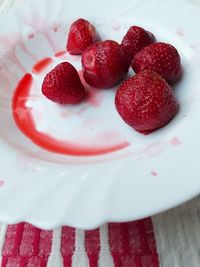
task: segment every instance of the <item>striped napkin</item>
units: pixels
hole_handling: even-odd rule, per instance
[[[95,230],[86,231],[65,226],[49,231],[39,229],[27,223],[23,223],[12,225],[0,224],[0,266],[5,267],[103,267],[200,267],[200,197],[199,197],[179,207],[151,218],[147,218],[142,220],[126,223],[112,223],[106,224]]]
[[[68,267],[72,266],[83,267],[89,266],[94,267],[100,266],[103,267],[121,266],[128,267],[159,267],[158,255],[156,248],[152,223],[151,217],[143,220],[127,223],[113,223],[103,226],[98,229],[88,231],[84,231],[65,226],[61,228],[50,231],[41,230],[27,223],[22,223],[15,225],[2,225],[1,234],[1,267],[37,267],[46,267],[44,266],[59,267],[63,266]]]

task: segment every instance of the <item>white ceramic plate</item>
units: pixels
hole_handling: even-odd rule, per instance
[[[11,13],[0,18],[0,153],[1,157],[0,192],[0,220],[10,223],[26,221],[43,228],[51,228],[61,225],[69,225],[87,229],[96,227],[107,221],[128,221],[151,215],[174,206],[193,197],[200,192],[199,147],[200,128],[199,124],[200,108],[200,90],[199,86],[200,68],[200,36],[197,29],[200,22],[198,1],[175,0],[171,1],[148,0],[142,2],[138,0],[93,1],[35,0],[30,5],[25,3]],[[80,69],[80,57],[71,56],[67,53],[55,56],[55,53],[65,50],[68,29],[71,22],[79,17],[83,17],[92,21],[103,39],[113,39],[120,41],[130,25],[140,25],[153,32],[159,40],[174,44],[181,54],[184,71],[184,77],[176,87],[175,92],[180,103],[181,109],[177,117],[168,125],[162,129],[146,136],[139,134],[123,123],[114,108],[114,89],[98,91],[94,90],[87,102],[75,107],[61,107],[47,100],[41,95],[40,88],[42,80],[46,72],[58,63],[67,60]],[[43,138],[43,142],[48,145],[49,139],[45,139],[47,132],[53,139],[62,140],[65,153],[70,153],[74,155],[65,155],[51,152],[39,147],[21,132],[14,122],[12,111],[12,100],[18,82],[27,73],[31,73],[33,81],[29,99],[20,99],[25,104],[27,112],[31,113],[35,121],[35,126]],[[37,72],[41,66],[33,67],[38,61],[48,57],[54,60],[43,72]],[[24,124],[26,122],[23,104],[16,112]],[[32,137],[32,124],[26,129]]]

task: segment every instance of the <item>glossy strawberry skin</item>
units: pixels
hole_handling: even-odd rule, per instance
[[[90,85],[97,88],[109,88],[115,85],[124,77],[128,70],[128,66],[125,58],[124,53],[120,46],[117,42],[111,40],[107,40],[107,41],[95,43],[84,51],[82,58],[82,63],[83,75],[86,82]]]
[[[65,62],[58,65],[51,71],[45,76],[42,86],[42,92],[45,97],[54,102],[61,104],[77,104],[79,103],[85,98],[86,94],[85,88],[83,86],[80,80],[78,73],[74,67],[69,63]]]
[[[155,71],[161,75],[164,79],[170,83],[174,83],[178,81],[180,78],[182,73],[181,60],[180,56],[176,48],[169,44],[163,43],[159,42],[161,43],[156,43],[144,48],[137,54],[135,56],[132,62],[132,66],[133,70],[137,73],[145,69],[150,69]]]
[[[156,40],[155,36],[150,32],[138,26],[134,26],[130,27],[123,39],[121,45],[126,55],[127,60],[129,64],[131,64],[133,57],[141,50],[145,47],[155,42]]]
[[[79,55],[83,53],[85,49],[96,41],[97,37],[96,30],[94,26],[88,21],[84,19],[80,18],[71,25],[68,36],[67,46],[67,50],[68,50],[70,54],[75,55]]]
[[[137,131],[146,134],[151,132],[164,126],[175,116],[178,111],[178,104],[176,99],[173,93],[172,89],[160,75],[153,71],[149,70],[145,70],[130,78],[123,83],[116,92],[115,101],[116,108],[118,112],[124,121]]]

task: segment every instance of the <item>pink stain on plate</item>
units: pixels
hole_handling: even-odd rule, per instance
[[[155,157],[161,155],[162,153],[165,149],[167,145],[167,143],[165,142],[157,142],[153,143],[148,146],[143,150],[140,152],[149,157]]]
[[[60,115],[61,115],[62,118],[66,118],[69,117],[70,114],[68,110],[63,110]]]
[[[54,27],[52,28],[54,32],[58,32],[59,28],[62,26],[60,25],[54,25],[56,26],[52,26]]]
[[[170,144],[175,147],[180,145],[181,143],[181,141],[176,137],[175,137],[170,140]]]
[[[0,180],[0,187],[3,187],[4,183],[4,181],[2,180]]]
[[[56,52],[54,56],[57,57],[61,57],[67,54],[67,51],[58,51],[60,52]]]
[[[35,37],[35,33],[30,33],[28,36],[29,39],[33,39]]]
[[[79,115],[85,112],[88,108],[88,106],[83,106],[83,107],[79,109],[76,113],[78,115]]]
[[[100,89],[99,91],[98,89],[91,86],[86,83],[83,76],[82,70],[79,70],[78,72],[82,83],[86,89],[88,94],[87,99],[86,97],[86,102],[90,104],[92,106],[96,108],[101,106],[101,105],[103,101],[103,97]]]
[[[42,59],[35,64],[32,69],[32,72],[35,74],[39,74],[43,72],[47,67],[53,63],[53,59],[48,57],[43,59]]]
[[[151,171],[151,175],[153,176],[157,176],[159,174],[155,171]]]
[[[79,56],[75,56],[71,55],[69,59],[70,59],[71,62],[80,62],[81,61],[81,57]]]

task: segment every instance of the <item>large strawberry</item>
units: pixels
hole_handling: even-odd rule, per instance
[[[128,66],[122,49],[116,41],[108,40],[103,42],[99,42],[94,44],[85,50],[82,57],[82,61],[83,75],[86,82],[92,86],[99,88],[108,88],[114,86],[118,82],[124,77],[128,70]]]
[[[47,97],[50,100],[60,104],[75,104],[79,103],[83,100],[86,95],[86,91],[81,82],[77,71],[76,70],[70,63],[66,62],[65,62],[58,65],[51,71],[45,76],[42,86],[42,91],[43,95]]]
[[[151,70],[144,70],[132,77],[125,81],[119,88],[116,93],[115,102],[116,108],[118,112],[124,121],[136,130],[142,133],[148,133],[162,127],[168,123],[176,114],[178,110],[178,104],[176,99],[173,93],[172,89],[160,75],[155,72]]]
[[[160,74],[163,78],[167,80],[168,82],[173,83],[179,80],[180,77],[182,72],[181,61],[180,56],[176,48],[169,44],[163,43],[159,42],[161,43],[150,44],[152,45],[146,47],[143,49],[137,54],[135,56],[132,62],[132,66],[134,71],[137,73],[145,69],[150,69],[155,71]]]

